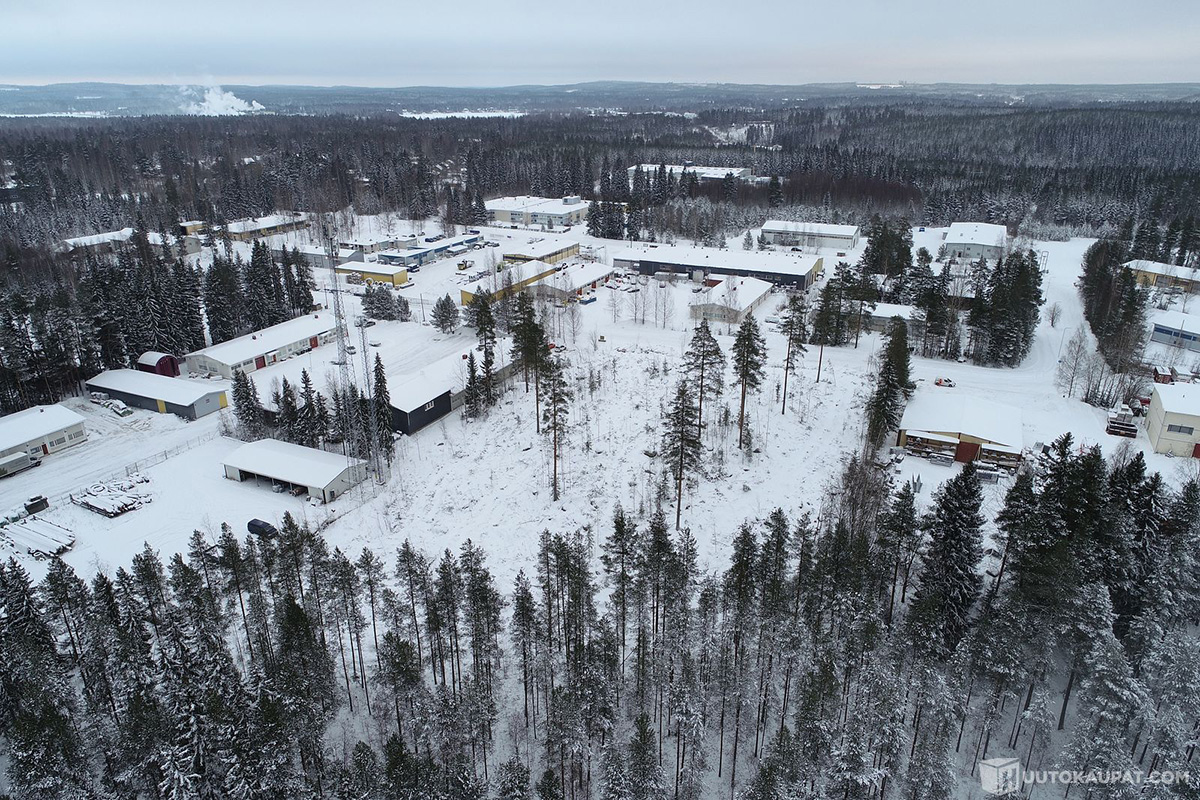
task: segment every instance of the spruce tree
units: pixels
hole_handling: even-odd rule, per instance
[[[724,389],[725,356],[710,329],[707,320],[701,320],[684,356],[684,368],[689,378],[695,385],[697,408],[697,428],[696,435],[699,440],[703,422],[703,406],[706,398],[714,399],[720,396]]]
[[[392,418],[392,411],[386,371],[381,356],[377,353],[374,360],[372,382],[372,407],[371,411],[375,416],[378,439],[377,443],[389,466],[394,455],[394,440]]]
[[[731,359],[735,377],[735,384],[740,385],[739,431],[738,446],[740,450],[743,446],[746,398],[749,391],[758,391],[765,377],[766,345],[760,332],[755,317],[751,314],[744,319],[737,333],[731,352]]]
[[[449,295],[447,294],[435,302],[431,316],[432,323],[444,334],[452,334],[458,329],[460,315],[458,307],[454,304]]]
[[[968,631],[971,611],[980,593],[982,583],[977,569],[982,556],[982,526],[984,521],[980,511],[982,500],[981,488],[974,462],[968,462],[959,474],[941,486],[935,496],[935,507],[928,524],[929,546],[922,558],[922,567],[912,611],[914,645],[920,653],[939,660],[948,658]]]

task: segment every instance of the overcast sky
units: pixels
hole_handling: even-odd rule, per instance
[[[492,86],[528,83],[553,84],[606,79],[790,84],[837,81],[881,82],[1120,83],[1200,81],[1200,2],[1193,0],[869,0],[617,0],[564,3],[463,0],[418,3],[411,0],[208,0],[186,4],[163,0],[0,0],[3,40],[0,50],[0,84],[78,81],[409,86],[415,85]]]

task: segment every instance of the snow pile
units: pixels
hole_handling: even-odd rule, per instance
[[[204,93],[201,99],[183,103],[180,110],[184,113],[190,115],[219,116],[236,115],[264,111],[265,107],[256,101],[248,102],[217,86],[204,88]],[[185,89],[185,94],[194,93],[195,89]]]

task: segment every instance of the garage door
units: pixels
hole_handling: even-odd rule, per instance
[[[980,447],[979,443],[960,441],[957,446],[955,456],[955,460],[961,462],[968,462],[973,460],[977,457]]]

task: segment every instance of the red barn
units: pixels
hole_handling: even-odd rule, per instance
[[[172,355],[154,351],[148,351],[139,357],[136,368],[140,371],[157,374],[169,377],[176,377],[180,375],[180,371],[178,359]]]

